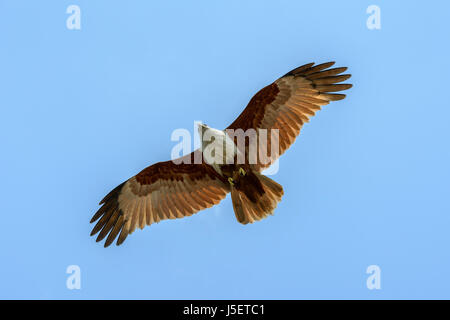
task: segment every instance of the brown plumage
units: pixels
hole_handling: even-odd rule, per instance
[[[248,163],[249,139],[245,143],[246,164],[241,165],[233,164],[221,165],[218,171],[202,159],[199,165],[195,160],[201,158],[201,151],[197,150],[182,158],[172,161],[160,162],[150,166],[118,186],[105,196],[99,205],[102,205],[92,218],[91,223],[97,221],[90,235],[99,234],[96,241],[102,241],[106,236],[105,247],[109,246],[116,237],[118,246],[138,227],[142,229],[147,225],[167,219],[181,218],[218,204],[230,191],[236,217],[239,222],[245,224],[260,220],[274,211],[283,194],[282,186],[259,172],[268,167],[292,145],[304,124],[323,106],[330,102],[344,99],[345,95],[336,93],[350,88],[352,84],[339,84],[350,78],[350,74],[342,74],[347,68],[328,69],[334,65],[334,61],[314,66],[313,62],[294,69],[256,93],[241,114],[227,129],[279,129],[279,136],[277,142],[269,136],[264,154],[269,157],[266,162]],[[272,143],[279,143],[278,155],[266,155]]]

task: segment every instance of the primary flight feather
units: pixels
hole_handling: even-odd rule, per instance
[[[340,84],[352,76],[344,73],[348,68],[331,68],[335,62],[329,62],[320,65],[306,64],[291,71],[256,93],[236,120],[224,131],[210,128],[205,125],[199,126],[200,134],[211,131],[217,140],[236,147],[231,153],[224,152],[223,157],[235,161],[211,162],[205,154],[209,142],[202,141],[202,148],[176,160],[156,163],[146,168],[136,175],[119,185],[102,199],[100,208],[91,219],[91,223],[98,220],[90,235],[98,234],[96,241],[102,241],[106,236],[105,247],[109,246],[118,236],[117,245],[122,244],[129,234],[136,229],[166,219],[182,218],[217,204],[230,192],[236,217],[239,222],[245,224],[254,222],[272,214],[283,194],[282,186],[259,172],[268,167],[292,145],[304,124],[324,105],[330,102],[344,99],[346,95],[335,93],[351,88],[352,84]],[[277,146],[277,152],[260,161],[249,161],[252,146],[250,140],[246,140],[243,149],[237,146],[236,137],[230,137],[229,132],[240,130],[247,132],[254,129],[258,137],[268,130],[276,130],[278,136],[269,136],[263,151],[266,155],[273,144]],[[244,163],[236,161],[240,153],[244,158]]]

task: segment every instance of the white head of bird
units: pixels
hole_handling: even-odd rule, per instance
[[[236,153],[235,143],[234,142],[225,131],[212,128],[203,123],[199,123],[198,126],[199,135],[201,140],[203,157],[207,163],[216,165],[228,163],[233,163],[234,157]],[[215,169],[219,169],[216,166]]]

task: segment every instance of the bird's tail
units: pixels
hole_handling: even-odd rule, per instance
[[[266,176],[256,172],[248,172],[245,177],[241,177],[238,184],[231,187],[231,195],[234,211],[237,219],[240,223],[245,224],[260,220],[272,214],[278,203],[280,202],[283,195],[283,189],[281,185]]]

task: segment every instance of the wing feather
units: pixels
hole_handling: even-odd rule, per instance
[[[181,218],[190,215],[219,203],[229,192],[229,184],[210,166],[204,162],[200,164],[179,163],[174,160],[157,163],[143,170],[135,176],[120,185],[107,194],[100,203],[102,205],[92,218],[91,222],[98,221],[92,231],[91,236],[101,231],[96,240],[101,242],[106,236],[105,247],[109,246],[117,237],[117,245],[122,244],[130,233],[138,227],[142,229],[147,225],[167,219]],[[196,151],[189,156],[193,159]]]
[[[329,104],[330,101],[337,101],[345,98],[345,94],[333,93],[349,89],[353,85],[340,83],[350,78],[351,74],[341,74],[348,69],[343,67],[329,69],[335,62],[329,62],[315,65],[311,63],[298,67],[259,91],[250,101],[244,110],[239,116],[227,129],[241,129],[245,131],[249,129],[279,129],[279,140],[268,141],[266,148],[268,153],[270,144],[278,143],[279,151],[267,161],[262,161],[252,166],[254,170],[260,171],[268,167],[292,145],[299,134],[303,125],[323,106]],[[249,149],[249,141],[246,141],[246,153]]]

